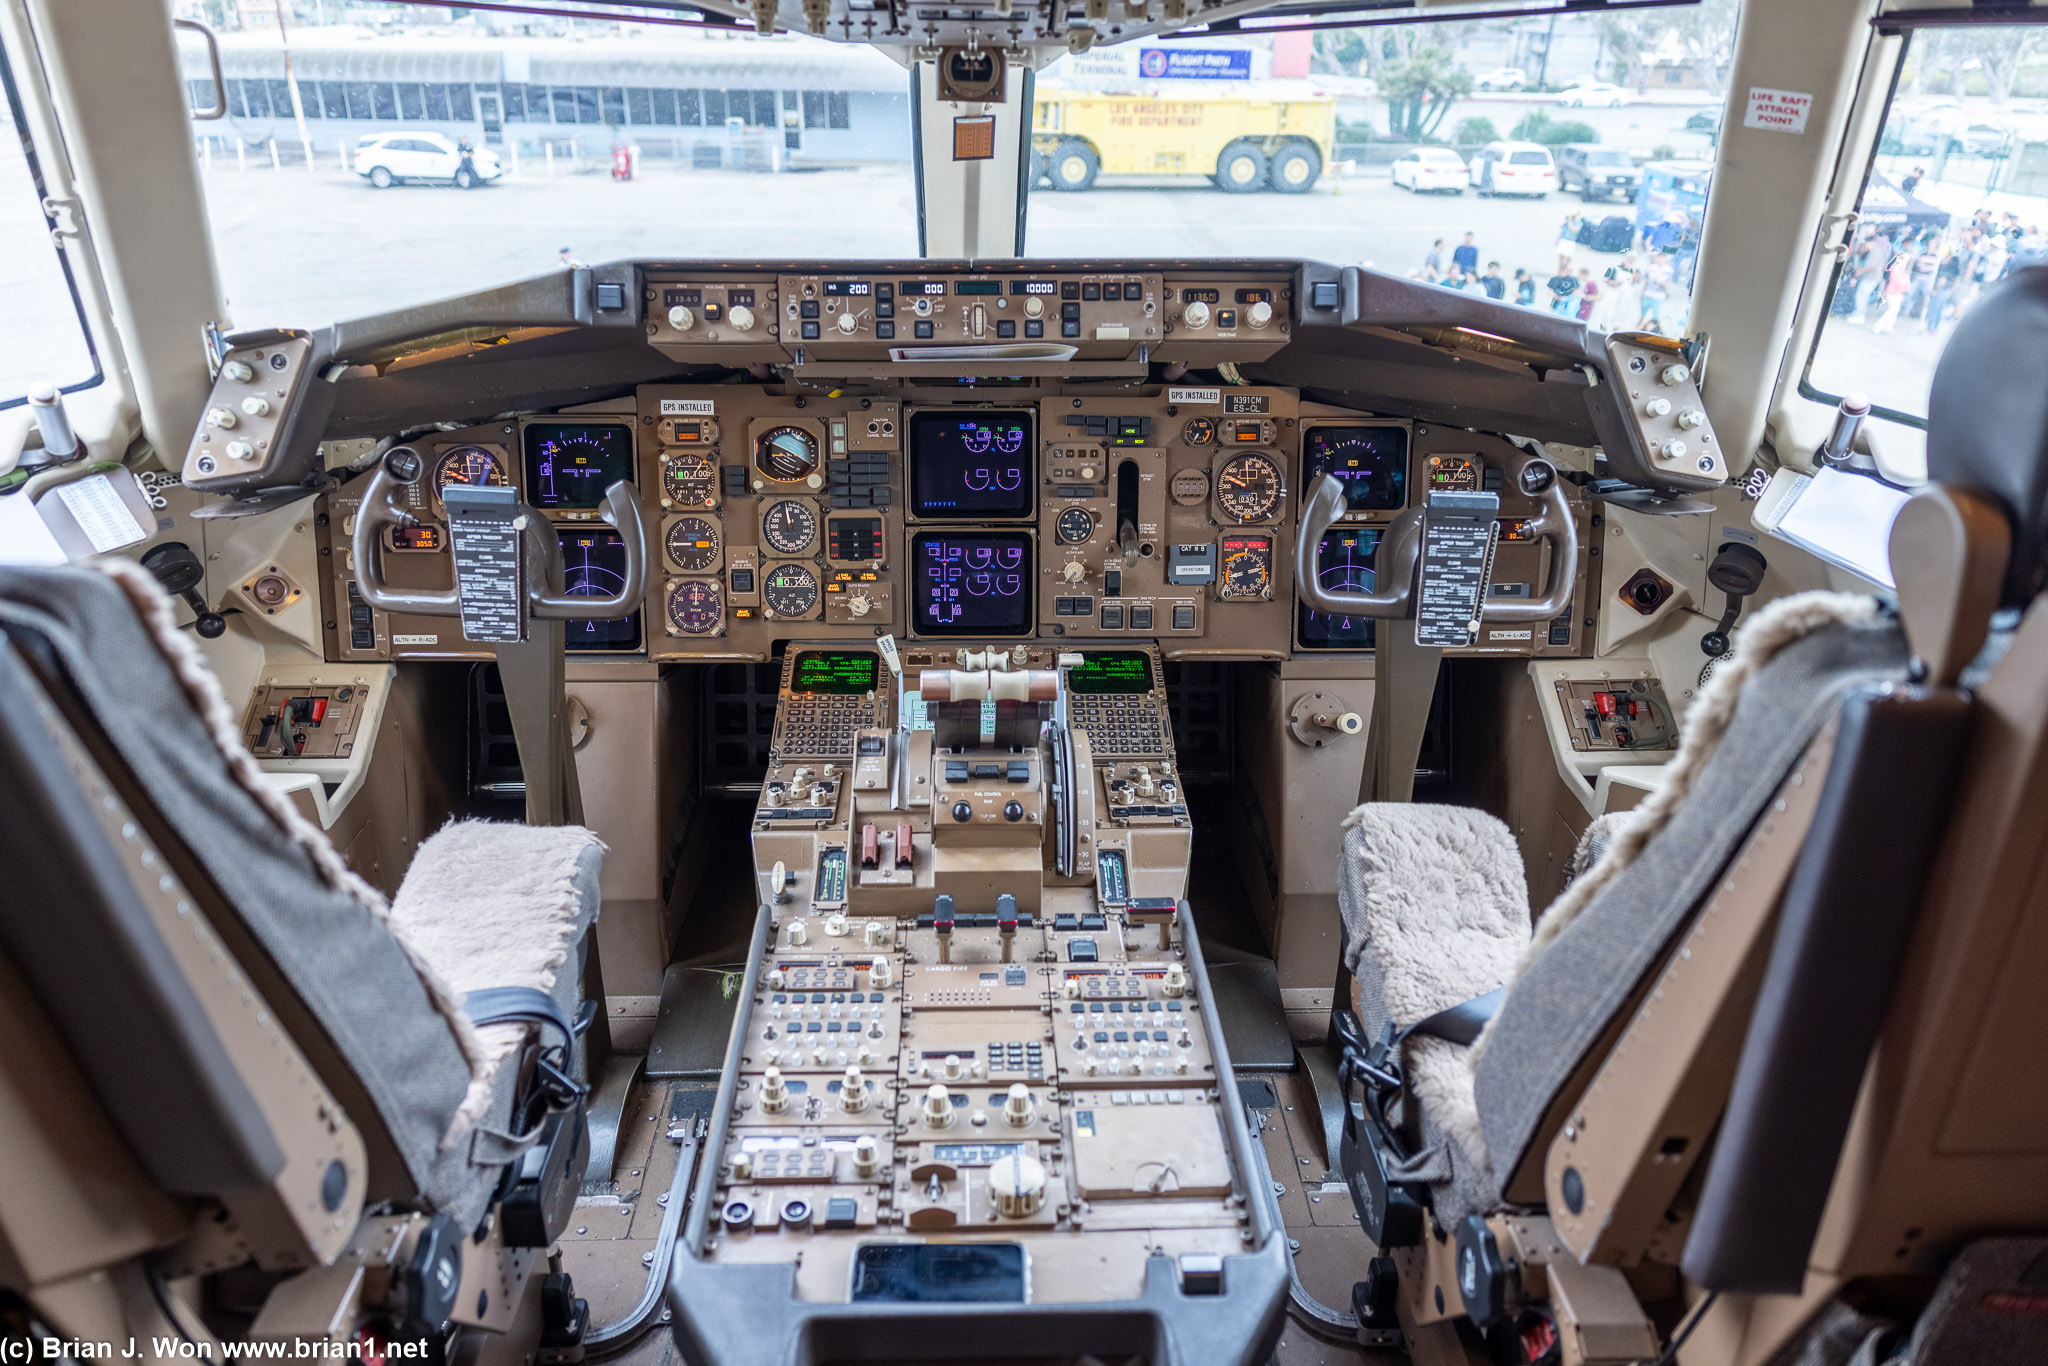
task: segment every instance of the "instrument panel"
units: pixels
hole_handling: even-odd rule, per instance
[[[628,400],[415,437],[429,475],[407,493],[418,524],[390,534],[384,562],[396,588],[443,589],[452,581],[441,492],[454,483],[514,485],[562,534],[570,591],[598,592],[617,575],[620,546],[597,510],[613,482],[634,485],[649,535],[647,600],[633,621],[572,631],[571,649],[644,653],[653,660],[767,660],[790,638],[1155,642],[1167,657],[1275,658],[1372,648],[1375,622],[1322,615],[1297,602],[1295,538],[1306,492],[1326,473],[1344,482],[1344,515],[1317,550],[1325,587],[1369,588],[1381,531],[1435,491],[1498,491],[1502,504],[1493,596],[1541,596],[1550,546],[1517,533],[1539,506],[1501,480],[1518,449],[1499,437],[1306,402],[1294,388],[1096,380],[1087,369],[1089,346],[1151,335],[1260,336],[1268,350],[1284,341],[1291,297],[1287,277],[1197,281],[1141,272],[992,276],[876,269],[868,272],[649,282],[649,332],[654,344],[745,359],[754,345],[868,348],[899,327],[913,340],[966,345],[1042,341],[1071,349],[1072,366],[979,385],[879,372],[822,386],[791,376],[742,383],[642,385]],[[348,551],[357,485],[324,496],[330,658],[485,658],[450,622],[390,618],[360,602]],[[1483,630],[1470,654],[1579,655],[1599,561],[1582,549],[1574,607],[1547,624]],[[1570,501],[1588,546],[1591,501],[1574,490]]]

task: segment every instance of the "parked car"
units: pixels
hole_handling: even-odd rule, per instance
[[[1633,202],[1640,188],[1641,171],[1632,158],[1622,149],[1581,143],[1563,145],[1556,153],[1558,185],[1561,190],[1577,190],[1582,200],[1614,198]]]
[[[1557,187],[1557,170],[1550,151],[1541,145],[1529,142],[1496,141],[1488,144],[1474,157],[1469,168],[1469,180],[1481,196],[1504,194],[1531,195],[1541,199]]]
[[[1448,192],[1461,196],[1470,180],[1466,162],[1455,152],[1444,147],[1418,147],[1406,152],[1392,163],[1392,178],[1394,184],[1414,192]]]
[[[504,166],[494,152],[479,148],[466,154],[455,140],[432,131],[396,131],[363,136],[353,154],[353,171],[378,189],[401,183],[444,183],[467,189],[501,179]]]
[[[1527,84],[1527,74],[1522,68],[1504,67],[1478,75],[1475,79],[1475,89],[1482,91],[1509,92],[1525,90]]]
[[[1699,110],[1687,118],[1683,125],[1684,130],[1695,132],[1718,133],[1722,118],[1722,110],[1718,108]]]
[[[1567,87],[1559,92],[1555,98],[1555,104],[1567,107],[1613,108],[1628,103],[1629,92],[1611,83],[1599,81],[1581,81]]]

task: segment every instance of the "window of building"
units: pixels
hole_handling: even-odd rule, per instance
[[[396,89],[401,119],[416,122],[426,118],[425,89],[422,84],[415,82],[398,83]]]
[[[472,87],[466,83],[447,86],[450,108],[450,118],[461,121],[473,121],[476,117],[472,96]]]
[[[829,92],[827,97],[828,107],[828,125],[830,129],[850,129],[850,96],[845,92]]]
[[[726,92],[719,90],[706,90],[701,93],[703,112],[702,124],[707,127],[723,127],[727,117],[727,103]]]
[[[651,93],[648,89],[635,87],[625,90],[627,121],[635,125],[648,125],[653,122],[651,101],[650,97]]]
[[[655,89],[650,92],[652,113],[652,122],[657,125],[674,126],[677,121],[676,105],[678,92],[668,89]]]
[[[704,122],[702,92],[695,90],[681,90],[676,92],[679,125],[691,127],[701,126]]]
[[[625,93],[621,87],[604,87],[601,92],[602,123],[614,127],[623,126],[627,121]]]
[[[443,84],[430,84],[425,87],[425,107],[424,116],[431,120],[446,120],[450,118],[449,107],[449,87]]]
[[[313,92],[304,96],[307,100],[319,104],[325,118],[340,119],[348,116],[344,83],[331,81],[313,82]]]
[[[775,91],[755,91],[751,93],[752,115],[750,121],[754,126],[765,127],[773,127],[779,124],[778,104]]]
[[[802,102],[803,123],[806,128],[822,128],[827,126],[827,98],[825,92],[815,91],[804,91],[801,96]]]
[[[377,82],[370,85],[375,117],[380,120],[396,121],[399,117],[396,93],[393,85],[388,82]]]
[[[274,115],[280,117],[288,117],[294,115],[289,83],[281,78],[264,81],[268,89],[270,102]],[[305,112],[308,118],[315,118],[319,116],[317,112],[306,100],[302,88],[301,95],[301,103],[306,106]]]

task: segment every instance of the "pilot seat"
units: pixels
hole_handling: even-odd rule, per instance
[[[206,1337],[196,1306],[174,1302],[165,1284],[254,1264],[253,1339],[358,1333],[445,1345],[461,1326],[503,1332],[525,1313],[561,1348],[574,1347],[585,1315],[566,1276],[547,1276],[546,1252],[568,1220],[588,1156],[584,1042],[598,1004],[583,993],[603,847],[589,830],[456,822],[423,843],[391,901],[350,870],[322,832],[263,781],[216,681],[148,573],[117,557],[98,568],[0,571],[0,784],[12,808],[0,828],[0,1012],[8,1038],[0,1081],[11,1190],[0,1243],[66,1336],[114,1341],[160,1334]]]
[[[1342,1168],[1377,1256],[1354,1294],[1363,1337],[1478,1331],[1496,1361],[1774,1361],[1758,1343],[1793,1343],[1814,1363],[1909,1350],[1902,1325],[1932,1300],[1909,1347],[1913,1362],[2041,1360],[2043,1321],[1993,1313],[1986,1291],[2037,1293],[2048,1249],[2039,1138],[1966,1154],[1940,1138],[1942,1115],[1973,1103],[2000,1109],[2043,1090],[2039,1055],[1993,1047],[2013,953],[2039,965],[2041,935],[2015,931],[2040,871],[2017,801],[2042,779],[2040,645],[2047,641],[2048,490],[2048,268],[2022,271],[1961,322],[1936,374],[1928,448],[1931,483],[1906,506],[1892,534],[1897,602],[1827,591],[1789,597],[1758,613],[1700,690],[1662,785],[1632,812],[1595,823],[1562,895],[1532,923],[1517,840],[1491,815],[1453,807],[1369,802],[1347,817],[1339,892],[1346,944],[1333,1036],[1342,1049]],[[1880,1275],[1910,1289],[1887,1300],[1862,1293]]]

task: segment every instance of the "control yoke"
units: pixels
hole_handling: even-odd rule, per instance
[[[445,591],[397,590],[384,578],[380,557],[385,528],[414,526],[418,519],[399,503],[399,488],[417,482],[425,463],[413,448],[398,445],[386,453],[371,479],[356,520],[352,544],[359,591],[366,604],[385,612],[461,619],[464,638],[492,642],[521,761],[528,825],[581,824],[580,790],[568,736],[564,620],[619,619],[641,609],[646,575],[646,537],[630,485],[616,482],[607,492],[599,513],[624,541],[623,583],[614,595],[594,596],[566,592],[563,553],[553,525],[510,488],[452,486],[443,494],[450,513],[450,549],[457,583]]]
[[[1296,544],[1296,582],[1298,594],[1311,608],[1334,615],[1394,619],[1413,616],[1415,583],[1426,513],[1424,508],[1401,513],[1384,532],[1376,558],[1375,592],[1331,591],[1320,584],[1318,558],[1322,539],[1340,521],[1346,506],[1344,483],[1328,472],[1319,477],[1306,499]],[[1548,576],[1542,595],[1533,599],[1488,597],[1482,605],[1482,620],[1497,622],[1543,622],[1562,614],[1571,601],[1579,549],[1577,528],[1554,466],[1541,457],[1524,453],[1509,467],[1508,478],[1521,492],[1540,501],[1541,511],[1527,523],[1527,533],[1550,544]]]
[[[525,611],[538,620],[612,620],[641,609],[646,573],[646,537],[632,487],[622,481],[611,485],[599,510],[601,518],[620,534],[624,545],[623,583],[617,593],[600,597],[565,592],[563,558],[551,524],[542,515],[520,504],[527,571]],[[416,482],[426,466],[422,457],[410,446],[396,446],[386,453],[371,479],[356,520],[352,546],[362,600],[377,610],[423,616],[456,617],[462,612],[459,587],[437,592],[393,589],[383,576],[380,558],[385,527],[407,528],[419,520],[399,502],[400,488]]]

